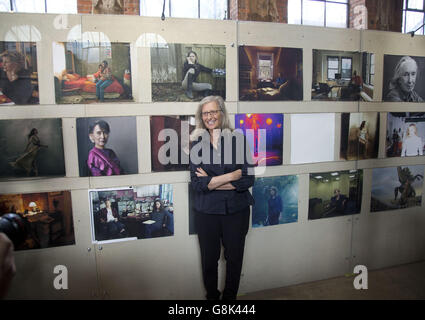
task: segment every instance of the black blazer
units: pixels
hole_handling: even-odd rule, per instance
[[[232,214],[254,204],[254,199],[248,189],[254,184],[255,179],[254,172],[254,167],[250,151],[248,149],[248,159],[244,150],[248,147],[245,137],[241,134],[235,132],[231,140],[231,145],[226,146],[222,136],[216,151],[210,142],[209,135],[204,135],[204,139],[201,138],[192,144],[192,149],[195,153],[191,152],[190,163],[191,185],[193,189],[193,206],[196,212],[211,214]],[[234,190],[209,190],[208,185],[213,177],[232,172],[238,169],[242,169],[242,176],[239,180],[231,182],[236,189]],[[198,164],[194,163],[193,154],[197,155],[202,158],[202,151],[208,152],[210,153],[205,155],[205,161]],[[208,175],[208,177],[196,177],[196,168],[201,167]],[[241,157],[236,157],[238,152]],[[240,137],[236,138],[237,134]],[[228,163],[225,163],[226,158]],[[239,142],[239,149],[237,147]]]

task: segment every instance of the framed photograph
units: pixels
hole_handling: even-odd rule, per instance
[[[105,118],[77,118],[77,134],[79,165],[80,176],[106,176],[130,174],[138,174],[137,136],[136,117],[107,117]]]
[[[159,43],[151,47],[152,101],[156,102],[163,101],[200,101],[203,97],[211,95],[218,95],[225,99],[226,83],[226,47],[222,45],[186,44],[165,44]]]
[[[0,136],[2,139],[0,146],[0,177],[5,178],[47,178],[65,176],[65,169],[64,152],[62,130],[62,119],[28,119],[6,120],[0,120]]]
[[[421,205],[423,184],[424,166],[422,165],[415,166],[403,166],[383,168],[373,168],[372,173],[371,210],[371,212],[374,212],[412,207]]]
[[[425,57],[390,55],[384,55],[384,66],[383,85],[382,100],[392,102],[423,102],[425,98]]]
[[[0,41],[0,106],[21,105],[26,105],[39,104],[39,92],[37,60],[37,50],[35,42],[16,42]]]
[[[405,113],[388,113],[386,137],[386,153],[387,157],[391,157],[420,156],[424,154],[425,132],[425,113],[417,112],[407,112]]]
[[[312,173],[310,174],[309,193],[309,209],[308,216],[309,220],[356,214],[360,213],[361,209],[363,178],[363,170],[350,170],[348,171],[343,171]]]
[[[86,104],[96,102],[126,102],[133,101],[132,92],[131,76],[130,47],[130,43],[113,43],[96,39],[92,39],[85,42],[53,42],[53,62],[56,104]]]
[[[265,166],[281,165],[283,161],[283,134],[284,114],[235,114],[235,129],[241,129],[246,137],[256,165]]]
[[[298,176],[294,175],[289,176],[284,176],[256,178],[252,190],[252,194],[255,200],[255,203],[252,209],[252,227],[259,227],[298,222]]]
[[[62,246],[75,244],[71,195],[70,191],[62,191],[60,192],[28,193],[26,194],[4,194],[0,195],[0,217],[5,214],[10,213],[14,213],[20,216],[26,230],[26,237],[22,244],[14,249],[17,250],[24,250],[45,248]]]
[[[242,101],[274,101],[297,100],[303,100],[302,53],[302,49],[296,48],[268,47],[258,46],[239,46],[239,99]]]
[[[115,241],[164,237],[174,235],[173,189],[171,184],[162,184],[160,185],[148,185],[144,186],[106,189],[89,190],[90,208],[92,228],[92,242]]]
[[[380,118],[379,113],[375,112],[371,113],[342,113],[341,118],[341,134],[340,157],[341,159],[350,160],[358,160],[374,158],[378,158],[379,138]]]

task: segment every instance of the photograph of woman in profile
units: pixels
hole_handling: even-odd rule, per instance
[[[369,135],[368,130],[366,125],[366,121],[362,121],[362,122],[359,128],[358,135],[358,155],[359,159],[360,157],[367,158]]]
[[[395,67],[394,74],[389,84],[389,90],[390,90],[385,99],[385,101],[398,102],[423,102],[423,99],[419,95],[414,89],[416,84],[416,80],[418,75],[418,67],[417,63],[414,59],[409,56],[403,56],[399,61]]]
[[[191,99],[193,99],[193,91],[199,92],[204,90],[204,96],[208,95],[212,89],[212,85],[209,83],[203,83],[195,82],[197,78],[201,72],[205,72],[212,73],[212,69],[206,67],[198,63],[198,57],[195,51],[189,51],[183,66],[183,73],[182,87],[185,91],[186,96]]]
[[[24,169],[29,177],[32,173],[36,176],[38,176],[38,169],[36,160],[40,149],[44,147],[45,148],[49,147],[46,145],[42,145],[40,140],[38,136],[38,130],[34,127],[30,132],[28,136],[28,142],[25,149],[23,154],[17,158],[14,162],[10,162],[10,165],[14,168],[20,169]]]
[[[207,300],[219,300],[221,293],[218,289],[218,263],[221,251],[221,243],[223,243],[226,266],[226,277],[222,300],[236,300],[240,280],[246,235],[249,227],[250,207],[255,202],[249,190],[254,183],[255,177],[253,173],[251,154],[246,141],[242,134],[242,141],[239,136],[233,138],[229,144],[225,144],[226,134],[233,135],[230,123],[223,99],[218,96],[207,96],[200,102],[195,116],[196,122],[196,127],[191,136],[192,146],[190,161],[191,185],[193,189],[193,207],[195,214],[195,222],[200,248],[203,279]],[[210,150],[206,156],[202,157],[202,150]],[[237,157],[236,152],[243,152],[243,156]],[[241,142],[236,149],[237,141]],[[217,160],[221,161],[219,165]]]
[[[102,120],[98,120],[89,127],[89,138],[92,143],[94,143],[94,147],[89,151],[87,162],[88,167],[89,171],[89,175],[94,176],[104,176],[119,175],[124,173],[120,165],[120,162],[117,156],[113,150],[106,147],[110,133],[110,126],[106,121]]]
[[[408,126],[407,130],[406,135],[402,142],[402,150],[401,155],[402,157],[407,156],[412,156],[423,155],[423,151],[424,145],[422,139],[417,134],[417,129],[416,124],[412,123]]]

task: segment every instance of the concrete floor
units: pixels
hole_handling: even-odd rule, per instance
[[[356,275],[336,278],[280,288],[266,290],[245,294],[238,296],[238,300],[320,300],[324,299],[329,300],[339,299],[348,300],[377,300],[398,299],[402,300],[411,299],[425,299],[425,261],[421,262],[415,263],[389,268],[372,271],[368,271],[368,290],[356,290],[352,284]]]

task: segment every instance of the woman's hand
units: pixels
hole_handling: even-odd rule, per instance
[[[232,172],[232,181],[236,181],[240,179],[242,176],[242,170],[240,169],[238,169]]]
[[[198,167],[196,172],[194,173],[198,176],[196,177],[207,177],[208,175],[202,168]]]

